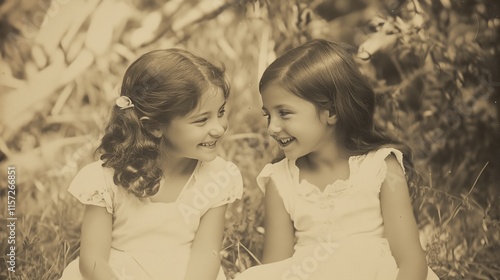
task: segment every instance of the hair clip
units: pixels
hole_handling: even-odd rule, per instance
[[[129,97],[125,96],[120,96],[120,97],[116,99],[116,105],[122,110],[134,107],[134,105]]]

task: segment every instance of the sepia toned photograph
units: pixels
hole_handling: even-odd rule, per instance
[[[0,0],[0,280],[411,280],[500,279],[500,3],[496,0]]]

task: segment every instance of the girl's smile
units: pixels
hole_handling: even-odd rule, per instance
[[[290,145],[295,139],[294,137],[280,138],[282,139],[277,138],[273,136],[272,136],[278,143],[280,146],[280,147],[284,148]]]
[[[199,146],[209,149],[214,149],[216,146],[217,141],[213,141],[211,142],[207,142],[199,144]]]

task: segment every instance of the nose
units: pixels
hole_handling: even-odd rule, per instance
[[[224,134],[228,127],[228,124],[227,117],[223,116],[223,117],[217,119],[214,123],[209,132],[210,135],[215,138],[220,138]]]
[[[281,130],[282,130],[281,125],[278,120],[277,121],[275,117],[273,121],[273,119],[270,119],[269,121],[267,130],[269,135],[274,136],[278,135]]]

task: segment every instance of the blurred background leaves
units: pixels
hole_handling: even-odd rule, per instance
[[[231,206],[227,214],[227,229],[221,254],[226,272],[230,277],[259,262],[262,246],[262,195],[253,180],[264,165],[278,155],[279,149],[266,137],[265,122],[261,116],[258,81],[266,66],[282,53],[315,37],[344,42],[350,46],[363,72],[372,82],[376,92],[378,105],[376,115],[379,124],[414,148],[416,165],[424,180],[412,188],[423,244],[426,249],[429,263],[442,279],[500,279],[500,205],[500,102],[499,50],[500,4],[494,0],[435,1],[339,0],[286,1],[252,0],[125,0],[2,0],[0,4],[0,134],[0,198],[6,202],[6,169],[13,164],[17,170],[17,273],[7,273],[4,253],[0,265],[0,277],[8,279],[57,279],[66,265],[78,255],[79,230],[82,208],[66,191],[68,184],[81,166],[95,159],[94,152],[113,101],[117,97],[122,76],[127,66],[142,53],[157,48],[182,47],[197,53],[216,63],[224,63],[232,86],[229,112],[230,128],[220,148],[221,156],[236,163],[243,172],[245,187],[244,199]],[[0,231],[1,251],[7,252],[6,231]],[[6,224],[6,213],[2,210],[0,218]]]

